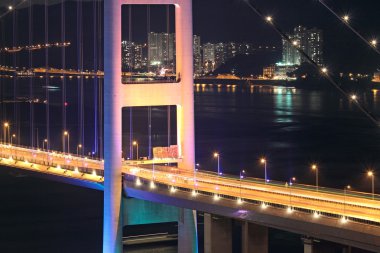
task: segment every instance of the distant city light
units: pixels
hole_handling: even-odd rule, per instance
[[[293,46],[298,46],[299,45],[298,40],[297,42],[296,40],[292,42]]]
[[[8,10],[11,10],[9,11],[13,10],[13,6],[8,6]]]
[[[321,69],[322,73],[327,73],[328,71],[329,70],[325,67]]]
[[[372,46],[375,46],[373,47],[377,46],[377,40],[373,39],[375,40],[373,40],[370,42]]]
[[[267,22],[272,22],[273,18],[270,16],[268,16],[265,18]]]
[[[357,95],[353,94],[352,96],[351,94],[351,99],[353,100],[357,100]]]

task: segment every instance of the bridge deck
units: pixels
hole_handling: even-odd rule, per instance
[[[139,161],[124,162],[122,169],[123,173],[134,177],[137,183],[141,180],[167,185],[169,191],[173,193],[180,188],[193,193],[195,197],[197,191],[209,195],[211,201],[217,204],[220,198],[228,198],[233,199],[242,206],[246,202],[260,204],[264,209],[266,205],[273,205],[283,209],[290,213],[294,210],[311,214],[311,220],[317,220],[320,214],[341,220],[342,224],[346,222],[345,217],[352,221],[380,226],[380,200],[377,195],[374,200],[370,194],[350,191],[346,193],[337,189],[319,188],[318,191],[312,186],[298,184],[293,186],[285,185],[285,182],[271,182],[266,184],[263,180],[250,178],[242,180],[237,178],[222,176],[207,172],[182,171],[174,167],[146,165]],[[98,160],[59,153],[24,148],[0,144],[0,164],[41,173],[99,183],[103,183],[103,162]]]

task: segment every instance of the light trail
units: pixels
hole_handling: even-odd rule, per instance
[[[141,165],[134,165],[123,163],[122,172],[136,178],[135,187],[140,187],[144,184],[154,190],[163,185],[168,188],[168,194],[174,195],[182,189],[188,191],[192,198],[196,198],[198,194],[207,194],[214,201],[221,201],[225,198],[236,200],[238,205],[244,205],[245,202],[264,203],[266,208],[273,206],[282,207],[285,212],[290,208],[289,216],[293,211],[323,214],[348,222],[355,221],[365,223],[369,221],[378,226],[380,222],[380,215],[379,194],[372,200],[372,194],[360,192],[343,192],[343,190],[321,187],[317,193],[314,186],[294,184],[290,187],[283,182],[276,182],[264,183],[263,179],[247,178],[241,180],[236,176],[221,177],[213,173],[202,171],[195,172],[167,166],[156,166],[153,171],[151,166]],[[69,178],[75,178],[80,180],[96,182],[103,182],[103,161],[62,153],[25,148],[0,143],[0,164],[10,167]]]
[[[376,44],[378,43],[372,43],[372,40],[369,40],[365,38],[354,28],[350,25],[349,20],[349,16],[345,15],[342,17],[340,16],[330,7],[322,0],[318,0],[319,4],[320,3],[336,17],[342,22],[355,34],[362,40],[379,55],[380,55],[380,51],[377,49]]]
[[[364,106],[360,104],[358,100],[352,100],[350,94],[344,90],[339,86],[328,72],[327,68],[323,67],[322,68],[307,54],[301,48],[294,44],[292,40],[277,26],[272,16],[266,16],[255,6],[248,0],[244,0],[248,7],[264,20],[267,23],[284,39],[299,52],[302,56],[306,58],[308,62],[316,68],[321,74],[323,76],[328,80],[330,84],[334,86],[348,101],[352,101],[363,114],[372,122],[378,127],[380,127],[379,121],[375,117],[372,113],[367,110]]]
[[[57,48],[67,47],[71,45],[71,42],[55,42],[53,43],[41,44],[22,46],[8,47],[0,48],[0,53],[4,52],[5,53],[15,53],[19,52],[23,50],[30,51],[45,49],[51,47],[59,47]]]

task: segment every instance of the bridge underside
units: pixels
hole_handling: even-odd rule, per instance
[[[339,220],[327,217],[321,216],[310,222],[311,216],[304,213],[295,212],[287,215],[286,210],[270,206],[264,209],[259,205],[251,203],[244,203],[244,205],[239,205],[236,200],[221,198],[218,200],[213,200],[212,196],[199,194],[195,197],[189,192],[177,190],[174,194],[167,189],[158,187],[154,190],[150,189],[147,184],[137,187],[133,181],[124,180],[124,191],[127,196],[139,199],[160,203],[164,203],[170,205],[214,214],[238,220],[242,220],[263,226],[274,228],[299,234],[345,245],[375,252],[379,252],[380,248],[380,228],[374,226],[353,222],[342,224]]]

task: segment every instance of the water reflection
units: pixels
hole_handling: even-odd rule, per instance
[[[281,87],[275,87],[274,89],[273,87],[274,99],[274,103],[275,103],[274,107],[275,111],[274,112],[276,116],[274,119],[274,122],[279,123],[291,123],[293,122],[292,117],[290,117],[292,114],[293,107],[293,103],[292,90],[290,89],[285,88]]]

